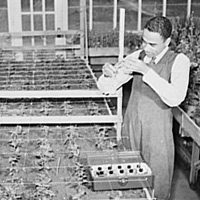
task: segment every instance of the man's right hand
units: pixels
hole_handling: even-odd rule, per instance
[[[115,67],[109,63],[105,63],[102,68],[103,75],[106,77],[114,77],[116,75],[117,71]]]

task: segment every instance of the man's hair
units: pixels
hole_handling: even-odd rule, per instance
[[[172,25],[169,19],[165,17],[161,16],[157,16],[155,17],[154,17],[147,21],[144,27],[144,29],[146,29],[151,32],[155,32],[160,34],[163,38],[165,40],[171,36],[172,30]]]

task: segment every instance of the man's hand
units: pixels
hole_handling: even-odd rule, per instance
[[[123,72],[127,74],[132,74],[133,72],[137,72],[143,74],[143,75],[147,73],[148,72],[150,68],[142,61],[138,59],[129,57],[128,56],[125,60],[124,58],[123,67]]]
[[[102,71],[105,77],[114,77],[115,76],[117,72],[116,68],[109,63],[105,63],[103,67],[102,66]]]
[[[126,57],[126,58],[119,62],[114,66],[109,63],[105,63],[102,69],[103,73],[105,77],[114,77],[117,73],[119,71],[123,71],[123,73],[131,75],[133,72],[137,72],[143,74],[143,75],[147,73],[148,72],[150,68],[147,64],[140,60],[136,58],[128,57]]]

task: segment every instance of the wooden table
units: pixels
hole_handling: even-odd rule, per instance
[[[192,189],[196,189],[197,185],[198,172],[200,169],[200,127],[196,125],[196,123],[188,116],[186,112],[179,107],[176,107],[172,109],[173,115],[175,120],[179,123],[180,127],[180,131],[183,131],[187,133],[189,137],[193,138],[192,151],[190,158],[188,155],[188,152],[185,152],[185,154],[190,165],[190,173],[189,182],[190,186]]]

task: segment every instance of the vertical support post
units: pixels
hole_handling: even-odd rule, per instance
[[[189,18],[191,14],[191,1],[193,0],[188,0],[187,3],[187,18]]]
[[[68,30],[68,14],[69,16],[68,9],[68,0],[62,1],[64,0],[57,0],[55,4],[55,30],[60,29],[61,31],[65,31]],[[45,22],[45,9],[43,6],[43,12],[44,14],[43,13],[44,20]],[[46,1],[42,2],[45,3],[45,2]]]
[[[119,61],[123,59],[124,53],[124,40],[125,24],[125,9],[121,8],[120,11],[120,17],[119,32],[119,54],[118,59]]]
[[[80,52],[81,58],[84,58],[85,54],[85,28],[86,30],[85,23],[85,16],[84,12],[86,12],[86,0],[80,0]]]
[[[85,1],[84,8],[85,8],[84,11],[84,25],[85,29],[84,33],[86,34],[84,34],[85,38],[84,36],[85,42],[85,49],[84,47],[85,51],[85,58],[88,65],[88,32],[87,19],[87,15],[86,4],[86,0],[83,1]]]
[[[7,1],[8,11],[8,24],[9,32],[21,32],[22,30],[21,10],[21,1],[19,0],[14,1],[10,0]],[[23,40],[21,36],[16,36],[18,37],[11,37],[11,45],[14,46],[23,46]],[[19,51],[14,55],[16,60],[23,60],[23,52]]]
[[[66,6],[65,4],[66,10],[65,16],[66,20],[65,18],[66,27],[65,27],[67,31],[69,28],[69,19],[68,21],[69,15],[68,5],[69,6],[68,0],[66,0]],[[64,13],[63,12],[63,14],[64,14]]]
[[[120,16],[119,33],[119,50],[118,61],[121,61],[123,59],[124,53],[124,40],[125,24],[125,9],[121,8],[120,11]],[[119,141],[121,138],[122,119],[122,87],[118,92],[117,108],[117,112],[119,117],[117,127],[117,140]]]
[[[197,183],[198,174],[198,170],[195,165],[199,160],[200,150],[199,146],[194,142],[196,141],[193,141],[192,150],[192,154],[191,158],[190,169],[189,182],[192,188],[193,186],[195,189],[195,187]]]
[[[93,27],[93,0],[89,0],[89,30],[91,31]]]
[[[113,17],[113,29],[116,29],[117,25],[117,0],[114,0],[114,4]]]
[[[138,25],[137,30],[140,31],[141,31],[141,27],[142,15],[142,0],[138,0]]]
[[[8,26],[9,32],[20,32],[22,31],[22,27],[21,12],[21,1],[19,0],[11,1],[13,0],[9,0],[7,1],[8,11]],[[23,43],[21,35],[20,37],[11,38],[11,45],[14,46],[23,46]]]
[[[167,0],[163,0],[163,10],[162,15],[165,16],[166,16],[166,12],[167,4]]]
[[[33,0],[30,0],[30,8],[31,14],[30,12],[31,16],[30,15],[31,18],[31,22],[35,21],[34,20],[34,16],[33,5]],[[34,37],[31,37],[31,42],[32,46],[35,46],[35,42]],[[34,31],[34,23],[31,23],[31,31]]]

